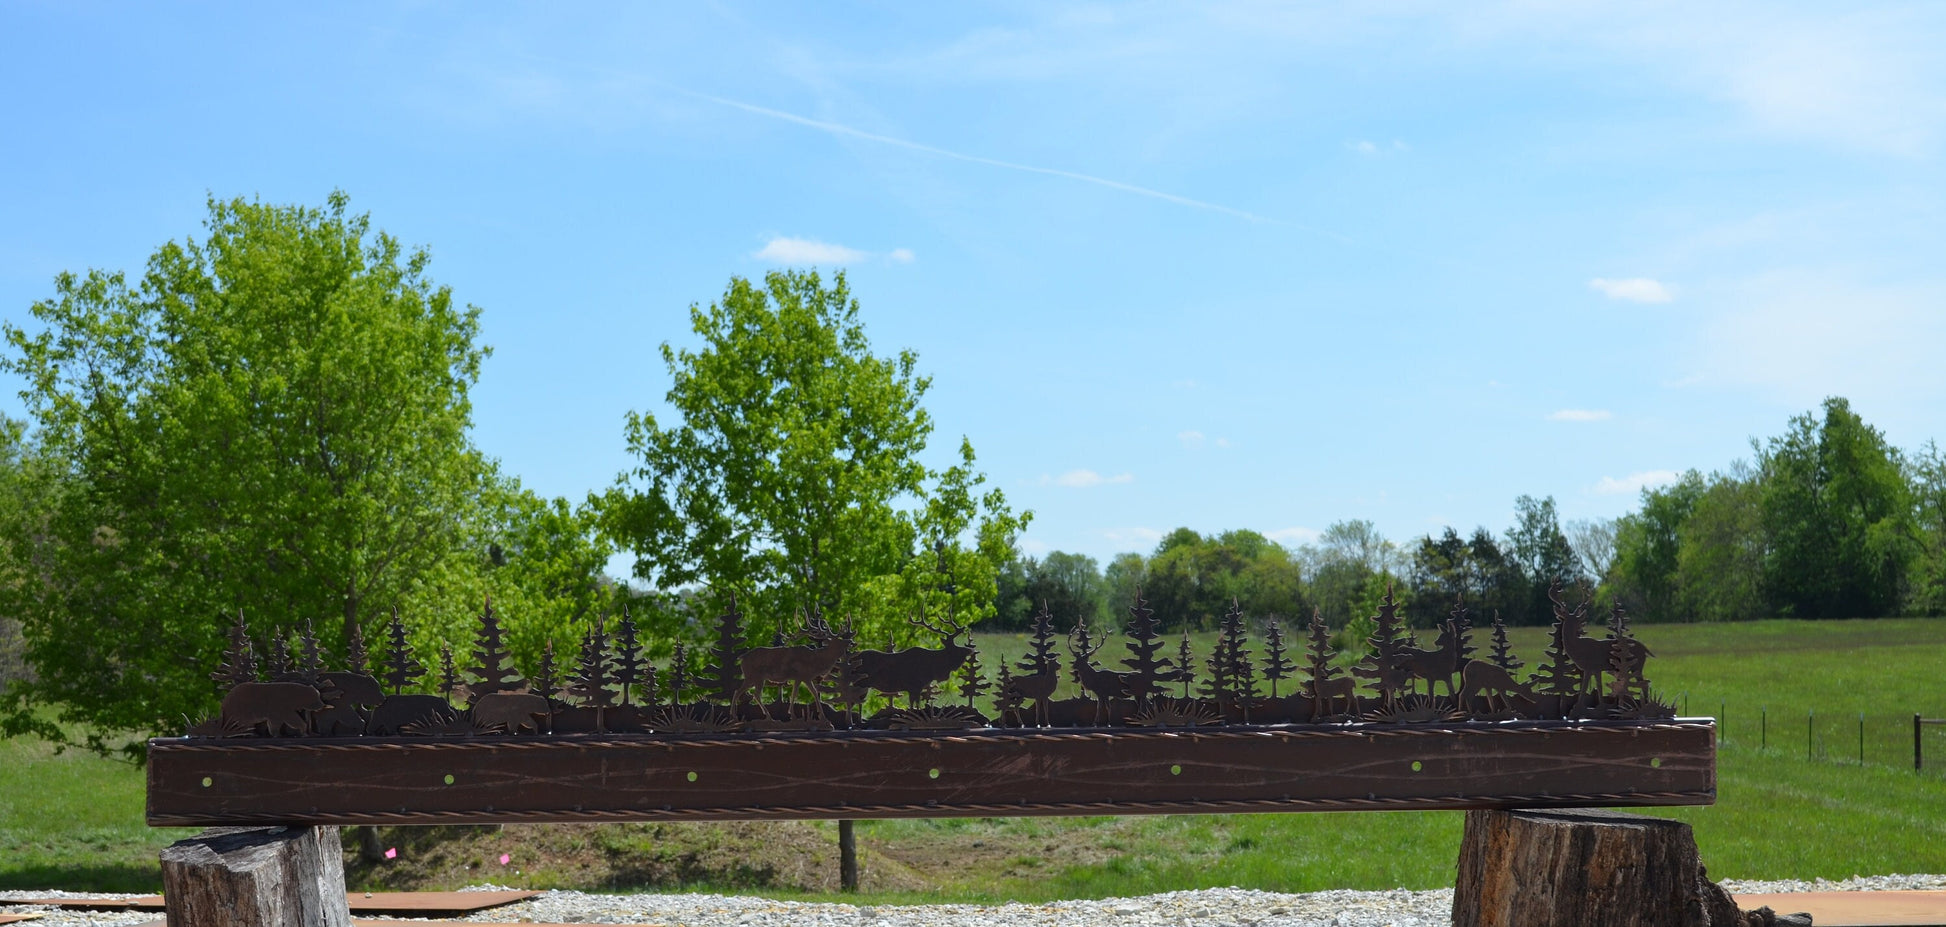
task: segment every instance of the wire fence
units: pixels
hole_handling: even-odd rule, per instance
[[[1719,741],[1814,762],[1908,769],[1925,776],[1946,779],[1946,717],[1935,718],[1908,712],[1824,712],[1792,706],[1758,706],[1746,709],[1722,703],[1711,705],[1692,702],[1681,712],[1687,716],[1691,708],[1717,717]],[[1689,699],[1679,695],[1679,707]]]

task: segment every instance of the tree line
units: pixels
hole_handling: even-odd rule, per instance
[[[1625,609],[1644,621],[1725,621],[1771,617],[1842,618],[1946,615],[1946,455],[1931,441],[1909,455],[1892,446],[1841,397],[1829,398],[1819,410],[1791,418],[1784,434],[1752,443],[1753,457],[1706,476],[1693,469],[1671,483],[1642,490],[1639,509],[1618,519],[1562,521],[1552,497],[1515,499],[1515,522],[1498,534],[1480,526],[1465,534],[1451,527],[1396,545],[1365,520],[1335,523],[1314,542],[1289,549],[1249,529],[1206,534],[1178,527],[1147,553],[1119,553],[1103,568],[1090,556],[1057,551],[1038,557],[1016,556],[1002,568],[994,628],[1020,629],[1040,602],[1065,619],[1114,624],[1141,590],[1166,629],[1211,629],[1233,601],[1257,620],[1301,621],[1315,609],[1336,629],[1368,621],[1385,589],[1393,589],[1413,627],[1433,628],[1462,598],[1477,615],[1497,615],[1510,626],[1551,622],[1550,592]]]

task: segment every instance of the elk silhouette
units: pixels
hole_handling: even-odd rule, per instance
[[[1640,641],[1632,638],[1600,639],[1581,636],[1586,627],[1586,602],[1571,610],[1560,600],[1555,589],[1550,589],[1549,597],[1553,602],[1561,622],[1560,634],[1563,648],[1581,675],[1579,694],[1599,697],[1604,674],[1615,671],[1632,680],[1641,680],[1647,657],[1653,655]]]
[[[941,635],[943,648],[935,649],[913,647],[896,650],[867,650],[856,653],[860,685],[889,694],[903,693],[907,696],[909,708],[916,708],[922,695],[956,671],[972,652],[972,647],[956,643],[956,638],[965,632],[965,627],[948,620],[944,629],[920,618],[908,617],[907,621],[915,627]]]
[[[1072,658],[1071,670],[1074,680],[1096,700],[1095,724],[1100,724],[1111,699],[1128,697],[1133,689],[1132,683],[1135,673],[1101,670],[1092,663],[1092,656],[1108,642],[1106,635],[1092,647],[1086,647],[1087,636],[1085,623],[1078,621],[1076,627],[1069,637],[1069,647]]]
[[[756,648],[742,654],[738,662],[744,686],[737,691],[739,701],[747,690],[768,719],[768,709],[761,700],[764,686],[774,683],[783,685],[786,697],[786,717],[794,716],[796,691],[801,684],[810,692],[809,709],[822,708],[822,691],[818,683],[820,679],[833,673],[846,655],[849,643],[820,618],[813,616],[807,620],[806,633],[815,644],[808,646],[780,646]]]

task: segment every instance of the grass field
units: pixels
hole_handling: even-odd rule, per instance
[[[1640,636],[1655,653],[1649,676],[1693,714],[1727,717],[1719,758],[1719,803],[1711,807],[1653,810],[1692,823],[1713,877],[1802,878],[1946,870],[1946,731],[1928,735],[1939,766],[1922,775],[1911,770],[1911,716],[1946,717],[1946,620],[1640,626]],[[1025,900],[1136,894],[1221,884],[1294,892],[1330,888],[1428,888],[1451,885],[1462,817],[1454,812],[1379,813],[860,822],[868,897],[879,900]],[[449,829],[388,832],[384,842],[401,847],[400,859],[351,873],[363,887],[453,887],[472,882],[626,890],[727,888],[793,897],[822,897],[835,878],[834,827],[818,823]],[[0,888],[156,889],[155,850],[179,835],[141,826],[141,771],[122,763],[73,754],[55,756],[38,742],[0,742]],[[983,635],[979,643],[988,668],[1026,649],[1018,636]],[[1531,664],[1542,656],[1544,631],[1520,628],[1515,650]],[[1857,762],[1859,714],[1866,716],[1865,764]],[[1112,645],[1096,657],[1105,663],[1121,659]],[[1806,757],[1806,714],[1816,712]]]

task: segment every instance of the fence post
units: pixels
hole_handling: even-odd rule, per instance
[[[1923,769],[1922,754],[1922,740],[1921,736],[1922,718],[1921,714],[1915,713],[1913,717],[1913,730],[1914,762],[1915,772]]]

